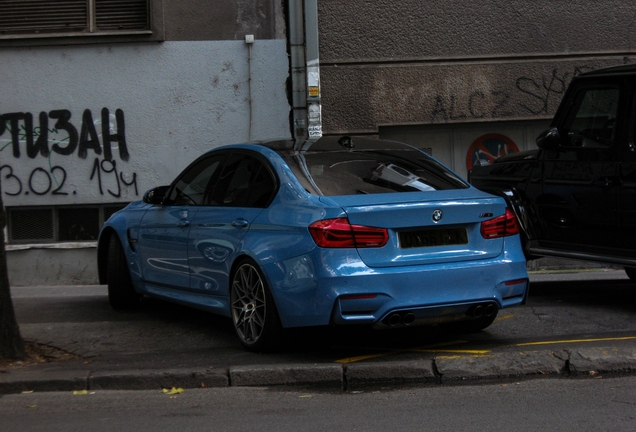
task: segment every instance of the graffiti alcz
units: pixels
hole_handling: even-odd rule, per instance
[[[118,108],[113,116],[107,108],[102,108],[100,119],[94,120],[92,113],[89,109],[84,110],[79,131],[71,122],[72,113],[68,110],[55,110],[39,113],[39,126],[34,126],[33,114],[20,112],[0,115],[0,155],[4,155],[0,170],[3,191],[7,196],[30,195],[75,195],[78,191],[69,184],[68,178],[83,165],[69,158],[76,153],[81,160],[85,160],[91,164],[89,182],[95,182],[99,194],[120,198],[123,192],[138,194],[136,173],[126,174],[119,169],[116,158],[127,163],[130,157],[125,136],[124,112]],[[44,158],[47,162],[45,167],[38,166],[26,172],[18,172],[18,167],[22,167],[28,159]],[[6,156],[12,156],[15,163],[6,163]],[[61,157],[66,163],[53,163]]]

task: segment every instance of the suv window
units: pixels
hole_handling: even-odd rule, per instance
[[[576,147],[590,147],[595,148],[611,146],[614,141],[616,121],[619,101],[619,88],[615,87],[608,88],[595,88],[581,89],[575,96],[573,105],[569,112],[562,129],[566,137],[565,145]]]

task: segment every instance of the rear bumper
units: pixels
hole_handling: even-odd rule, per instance
[[[359,258],[354,249],[316,249],[312,253],[266,266],[264,270],[269,282],[284,327],[292,327],[337,324],[369,324],[379,327],[391,324],[386,320],[393,314],[398,314],[417,324],[452,321],[467,313],[472,306],[493,304],[500,309],[522,304],[525,300],[528,289],[528,278],[525,261],[519,245],[515,245],[509,253],[507,247],[497,258],[451,263],[383,268],[369,268]],[[505,241],[518,241],[517,236]]]

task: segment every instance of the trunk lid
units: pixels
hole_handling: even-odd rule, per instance
[[[389,230],[389,242],[382,248],[358,248],[359,255],[368,267],[391,267],[409,265],[418,265],[489,259],[502,253],[504,238],[488,239],[483,238],[480,232],[481,223],[505,213],[506,205],[504,199],[471,189],[388,194],[362,195],[320,198],[324,200],[329,200],[343,208],[347,215],[351,224],[385,228]]]

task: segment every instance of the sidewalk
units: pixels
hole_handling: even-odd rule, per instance
[[[330,330],[301,332],[303,348],[291,348],[286,352],[265,355],[245,352],[235,338],[229,320],[184,308],[158,303],[139,313],[120,313],[112,311],[108,305],[103,285],[77,287],[25,287],[11,288],[23,338],[55,347],[81,357],[73,360],[0,369],[0,394],[27,391],[115,390],[244,386],[316,386],[344,390],[360,389],[372,385],[392,385],[406,383],[441,385],[480,380],[516,380],[539,377],[600,376],[607,374],[633,373],[636,369],[636,326],[611,332],[579,335],[566,341],[547,334],[540,342],[517,336],[531,334],[532,329],[519,330],[516,326],[528,327],[525,322],[537,314],[541,304],[526,309],[506,310],[517,314],[516,320],[504,320],[515,314],[499,315],[504,322],[493,324],[493,331],[468,338],[464,335],[443,338],[425,335],[409,344],[394,341],[391,333],[357,334],[332,342],[330,338],[337,334]],[[622,271],[607,270],[563,273],[539,272],[531,274],[532,285],[557,279],[615,285],[626,293],[632,288]],[[617,318],[629,323],[630,315],[626,312]]]

